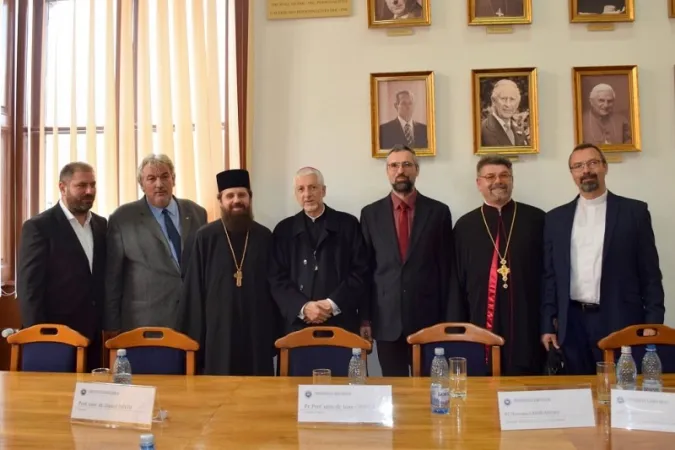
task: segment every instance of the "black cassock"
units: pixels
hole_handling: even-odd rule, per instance
[[[533,375],[542,373],[545,353],[540,340],[540,304],[543,255],[543,231],[545,212],[539,209],[522,203],[517,204],[516,218],[506,259],[509,270],[508,281],[504,282],[497,270],[501,267],[500,258],[488,233],[481,212],[482,208],[493,238],[498,244],[500,254],[504,256],[509,232],[516,208],[515,202],[511,201],[502,208],[501,215],[498,209],[485,204],[481,207],[466,214],[456,222],[454,232],[457,262],[452,279],[452,293],[448,310],[448,321],[469,322],[489,330],[505,339],[501,357],[503,375]]]
[[[197,361],[198,373],[208,375],[274,375],[273,360],[275,355],[274,340],[278,338],[279,320],[278,310],[271,297],[267,277],[267,267],[271,241],[271,230],[255,222],[251,227],[242,272],[243,276],[241,288],[236,286],[236,268],[222,222],[218,220],[203,227],[197,232],[193,254],[185,277],[183,298],[184,332],[200,343]],[[237,260],[240,264],[247,232],[229,233]]]

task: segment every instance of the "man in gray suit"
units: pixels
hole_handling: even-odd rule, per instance
[[[107,239],[106,295],[104,313],[104,327],[109,333],[114,334],[145,326],[177,327],[179,323],[178,306],[183,276],[189,260],[195,233],[207,220],[206,210],[192,201],[174,197],[175,172],[173,162],[166,155],[148,155],[140,164],[137,180],[145,195],[142,199],[121,206],[110,216]]]

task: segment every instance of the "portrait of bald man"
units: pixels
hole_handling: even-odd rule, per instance
[[[526,0],[475,0],[472,2],[475,8],[474,13],[475,17],[487,18],[490,17],[520,17],[524,16],[524,4]]]
[[[400,20],[421,18],[423,15],[423,0],[370,0],[376,2],[375,7],[375,19],[379,21],[382,20]]]
[[[626,4],[626,0],[577,0],[577,13],[582,14],[617,14],[625,12]]]
[[[594,81],[588,85],[592,87],[589,93],[583,96],[585,100],[582,125],[582,131],[583,141],[596,145],[609,145],[632,144],[631,123],[621,110],[627,110],[629,103],[628,88],[626,83],[626,90],[616,89],[608,83]],[[609,77],[586,77],[594,80]],[[617,99],[617,90],[622,97]],[[621,103],[621,107],[617,109],[617,103]],[[622,76],[610,76],[613,78]]]
[[[480,147],[504,147],[529,146],[529,103],[523,99],[523,92],[527,93],[527,86],[528,80],[527,76],[505,77],[486,77],[481,79],[480,84],[481,93],[480,98],[482,115]]]

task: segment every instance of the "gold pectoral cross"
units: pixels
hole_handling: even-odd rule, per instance
[[[507,280],[508,282],[508,275],[510,274],[510,270],[506,264],[506,260],[502,259],[500,262],[501,266],[497,272],[498,273],[502,276],[502,279],[504,283],[503,286],[504,290],[508,288]]]
[[[243,274],[241,270],[239,268],[233,276],[236,278],[236,285],[237,287],[241,287],[242,286]]]

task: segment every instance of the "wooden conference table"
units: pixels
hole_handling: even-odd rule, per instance
[[[311,379],[297,378],[188,377],[176,376],[134,376],[134,384],[157,385],[158,402],[170,413],[167,422],[153,424],[152,432],[155,436],[158,450],[189,449],[341,449],[428,449],[515,450],[622,449],[631,450],[675,448],[675,436],[667,433],[652,433],[611,429],[607,407],[597,408],[597,424],[596,428],[553,430],[500,432],[496,394],[500,389],[521,389],[527,386],[576,385],[595,382],[595,377],[567,377],[471,378],[468,383],[468,396],[465,402],[456,402],[450,416],[432,416],[429,411],[428,379],[369,378],[368,384],[392,384],[394,399],[394,428],[359,425],[354,426],[298,425],[297,420],[297,384],[311,384]],[[95,381],[91,375],[20,373],[0,372],[0,449],[136,449],[141,431],[99,428],[91,426],[71,424],[69,420],[75,381]],[[667,387],[675,386],[675,375],[663,377]],[[333,384],[344,384],[346,380],[333,378]]]

